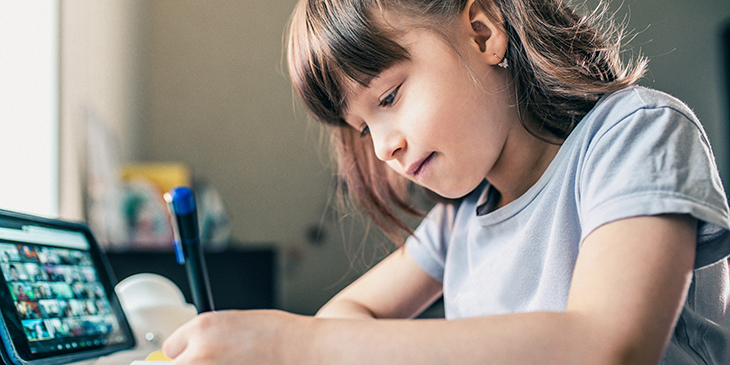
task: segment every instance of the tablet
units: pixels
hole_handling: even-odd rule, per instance
[[[85,225],[37,217],[8,211],[0,210],[0,314],[0,337],[2,341],[2,358],[6,364],[60,364],[105,355],[115,351],[134,347],[134,337],[114,290],[115,280],[104,257],[91,233]]]

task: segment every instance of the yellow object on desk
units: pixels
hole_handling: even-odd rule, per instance
[[[181,163],[167,163],[159,162],[157,163],[143,163],[129,164],[122,167],[121,175],[124,181],[130,181],[141,178],[150,181],[158,188],[160,192],[166,192],[177,186],[190,186],[192,179],[190,168],[186,165]]]
[[[162,350],[158,350],[153,352],[146,357],[145,361],[170,361],[173,359],[168,358],[163,354]]]

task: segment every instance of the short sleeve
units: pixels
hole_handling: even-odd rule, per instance
[[[452,204],[437,204],[429,213],[415,230],[413,235],[406,240],[406,245],[410,254],[420,267],[433,278],[439,282],[443,282],[445,263],[449,237],[452,229],[456,210],[456,205]]]
[[[638,109],[595,135],[586,153],[579,184],[579,206],[583,231],[581,240],[598,227],[612,221],[636,216],[674,213],[692,215],[699,221],[697,250],[695,266],[699,268],[717,261],[730,254],[728,205],[710,146],[702,128],[688,109],[674,106],[647,106]]]

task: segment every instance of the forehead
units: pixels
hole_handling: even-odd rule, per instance
[[[342,109],[343,118],[347,123],[353,125],[352,121],[358,121],[357,125],[377,108],[383,97],[392,92],[394,88],[412,78],[421,79],[435,68],[439,68],[438,62],[446,57],[454,60],[460,64],[462,60],[460,54],[455,47],[437,32],[421,28],[417,28],[402,33],[398,38],[399,44],[408,51],[409,58],[397,62],[385,69],[376,76],[366,85],[350,82],[345,94],[347,108]]]
[[[379,93],[386,90],[380,90],[384,84],[392,83],[394,78],[398,77],[399,73],[403,72],[405,67],[409,65],[412,61],[411,52],[412,46],[417,37],[413,36],[414,31],[405,31],[393,39],[406,51],[407,57],[393,62],[377,74],[372,77],[368,78],[366,83],[361,83],[353,79],[345,78],[342,82],[342,86],[345,103],[345,107],[342,112],[345,119],[350,112],[357,108],[357,104],[361,103],[365,99]]]

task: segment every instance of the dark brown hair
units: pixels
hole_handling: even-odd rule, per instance
[[[338,170],[348,192],[369,216],[394,240],[411,231],[399,216],[397,211],[418,214],[409,202],[405,179],[399,177],[381,161],[376,158],[371,139],[362,137],[344,121],[343,114],[347,109],[346,93],[356,85],[367,86],[372,79],[393,65],[409,58],[408,51],[394,40],[398,30],[383,20],[387,14],[397,14],[412,20],[413,25],[434,31],[448,41],[452,33],[451,24],[466,7],[468,0],[300,0],[293,13],[288,36],[288,65],[294,88],[311,114],[329,127],[338,162]],[[622,30],[605,17],[605,6],[582,18],[561,0],[475,0],[493,20],[502,24],[508,36],[507,58],[524,127],[538,138],[560,144],[602,96],[633,84],[644,74],[646,61],[640,58],[633,66],[622,63],[619,53],[623,37]]]

